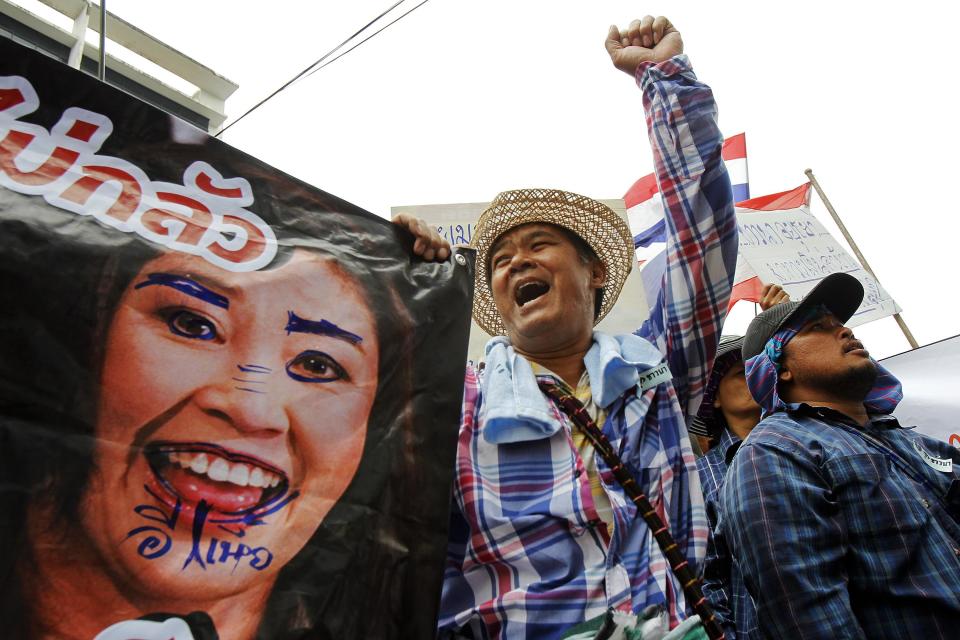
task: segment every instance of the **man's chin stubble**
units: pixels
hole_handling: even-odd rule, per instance
[[[865,364],[849,368],[843,372],[822,381],[820,387],[834,394],[851,400],[862,401],[874,386],[878,375],[876,364],[871,360],[866,360]]]

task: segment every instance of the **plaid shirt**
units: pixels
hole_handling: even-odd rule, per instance
[[[555,414],[567,427],[544,439],[496,446],[483,439],[483,400],[477,375],[469,368],[466,378],[448,556],[439,623],[441,637],[461,633],[479,638],[554,638],[571,626],[602,613],[609,607],[637,612],[649,605],[665,605],[674,626],[686,616],[682,591],[646,525],[601,459],[595,461],[613,510],[614,530],[610,533],[597,514],[584,465],[572,441],[570,423],[558,410]],[[737,238],[730,183],[720,157],[722,137],[716,123],[716,110],[710,89],[697,81],[684,55],[656,65],[646,65],[638,71],[661,190],[668,215],[668,264],[663,291],[640,334],[662,349],[674,378],[645,391],[631,389],[607,408],[602,428],[664,520],[692,564],[703,558],[707,534],[699,483],[683,415],[699,401],[716,347],[729,296],[736,258]]]
[[[703,456],[696,461],[704,495],[706,512],[710,530],[702,574],[704,594],[708,599],[729,640],[749,637],[756,632],[754,604],[746,589],[738,566],[733,563],[725,540],[719,528],[720,494],[729,463],[742,441],[727,428],[723,428],[719,441]]]
[[[764,637],[813,639],[820,638],[921,639],[956,638],[960,623],[960,452],[946,443],[903,429],[892,416],[873,414],[869,425],[860,427],[836,411],[792,403],[759,423],[734,456],[721,494],[722,517],[720,525],[757,607],[758,625]],[[952,470],[935,470],[929,458],[952,459]]]

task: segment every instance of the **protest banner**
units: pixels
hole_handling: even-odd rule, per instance
[[[778,283],[793,299],[798,300],[808,293],[822,278],[831,273],[844,272],[854,276],[863,284],[865,292],[863,303],[847,324],[856,326],[900,312],[900,308],[875,278],[856,261],[848,253],[810,212],[808,202],[809,184],[792,191],[765,196],[741,203],[737,206],[737,219],[739,238],[740,272],[735,277],[735,292],[754,276],[764,283]]]
[[[881,363],[899,379],[903,387],[904,396],[894,413],[901,425],[916,428],[918,432],[943,440],[960,449],[960,426],[956,418],[960,409],[957,391],[960,386],[960,336],[954,336],[916,349],[883,359]]]
[[[107,640],[166,639],[415,638],[433,636],[447,540],[447,520],[473,282],[472,251],[462,252],[444,264],[411,259],[412,238],[389,222],[284,174],[146,104],[38,53],[0,38],[0,294],[3,304],[0,339],[0,636],[7,638],[62,637]]]

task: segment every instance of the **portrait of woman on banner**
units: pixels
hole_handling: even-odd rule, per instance
[[[265,218],[277,234],[278,252],[267,267],[251,272],[233,272],[204,260],[48,207],[40,200],[0,189],[0,227],[10,248],[0,262],[6,312],[0,357],[0,508],[0,616],[5,637],[119,638],[144,625],[182,624],[197,638],[399,637],[395,619],[406,606],[399,592],[423,559],[410,557],[420,519],[414,489],[424,483],[421,466],[415,463],[414,382],[427,365],[413,358],[418,337],[409,301],[438,265],[420,265],[420,276],[410,275],[410,254],[389,226],[339,200],[252,164],[242,164]]]

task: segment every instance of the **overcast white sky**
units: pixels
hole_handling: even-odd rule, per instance
[[[947,2],[650,2],[542,0],[433,0],[348,55],[285,92],[225,134],[224,140],[287,172],[386,217],[394,205],[486,201],[503,189],[525,186],[559,187],[599,198],[620,198],[634,180],[652,170],[639,90],[610,64],[602,44],[608,26],[647,14],[665,14],[679,27],[698,76],[714,88],[725,134],[747,133],[751,193],[755,196],[791,188],[805,182],[804,168],[812,168],[883,284],[904,309],[903,316],[922,345],[960,332],[960,310],[955,289],[960,219],[954,188],[959,178],[960,127],[957,85],[959,7]],[[107,0],[109,10],[240,84],[227,106],[230,117],[237,116],[391,4],[392,0],[229,2]],[[878,358],[902,351],[908,346],[890,318],[856,330]],[[753,307],[745,304],[728,323],[742,333]],[[813,212],[832,230],[826,211],[815,198]],[[406,0],[400,11],[420,1]]]

